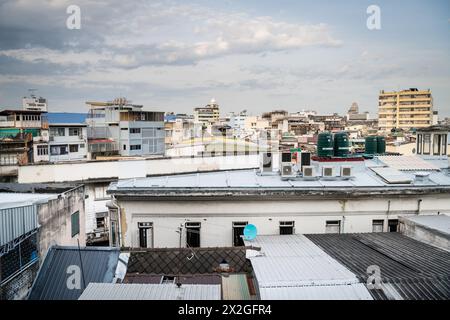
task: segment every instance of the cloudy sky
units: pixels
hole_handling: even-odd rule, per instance
[[[203,106],[213,97],[220,103],[222,113],[246,109],[255,114],[281,107],[292,112],[304,109],[314,109],[320,112],[345,112],[354,100],[362,109],[376,114],[378,93],[380,89],[391,90],[413,87],[432,89],[436,108],[442,116],[450,116],[450,0],[402,0],[390,1],[374,0],[318,1],[284,0],[272,1],[258,0],[172,1],[0,0],[0,107],[19,107],[29,88],[38,89],[37,93],[48,98],[50,111],[86,111],[85,100],[111,100],[118,96],[123,96],[150,109],[190,113],[194,107]],[[366,25],[367,6],[377,4],[381,10],[381,30],[369,30]],[[70,30],[66,27],[67,7],[74,4],[81,8],[81,30]]]

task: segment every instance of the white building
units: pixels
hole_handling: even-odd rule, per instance
[[[32,111],[36,111],[47,112],[47,101],[45,98],[41,97],[37,97],[33,94],[31,94],[30,97],[23,97],[22,102],[22,106],[23,110]]]
[[[85,102],[91,107],[86,121],[88,126],[89,151],[93,159],[94,157],[104,155],[139,156],[148,155],[164,155],[165,147],[164,113],[155,111],[144,111],[142,105],[134,105],[124,98],[118,98],[110,102]]]
[[[446,172],[449,164],[441,162],[442,167],[419,158],[404,158],[403,167],[390,167],[390,157],[371,160],[351,162],[351,178],[340,177],[339,172],[350,163],[313,163],[313,176],[306,178],[298,177],[291,180],[283,180],[278,174],[262,175],[256,170],[244,170],[176,175],[127,180],[122,180],[111,185],[108,190],[115,200],[109,211],[112,227],[118,233],[112,238],[119,239],[113,244],[128,247],[140,247],[143,243],[148,247],[171,247],[186,246],[217,247],[242,245],[241,233],[246,224],[256,224],[259,235],[325,233],[352,233],[380,231],[396,231],[399,217],[426,214],[450,213],[450,177]],[[325,167],[331,167],[332,175],[322,176]],[[426,177],[415,172],[428,172]]]

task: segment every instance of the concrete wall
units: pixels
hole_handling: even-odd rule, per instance
[[[57,199],[51,200],[46,203],[38,205],[38,218],[40,226],[39,235],[39,251],[41,257],[44,257],[49,247],[53,245],[61,245],[76,246],[79,239],[80,246],[85,246],[86,241],[85,222],[84,186],[81,186],[62,194]],[[80,230],[79,234],[73,237],[71,234],[71,215],[77,211],[79,212]]]
[[[150,175],[161,175],[187,172],[236,169],[254,168],[259,166],[259,159],[258,155],[238,155],[240,156],[191,158],[168,158],[146,159],[111,161],[93,161],[66,163],[20,166],[18,170],[18,183],[25,183],[85,181],[99,179],[121,179],[143,177]]]
[[[186,221],[201,222],[201,245],[205,247],[224,246],[232,246],[232,222],[246,222],[257,225],[258,234],[264,235],[279,234],[279,221],[295,221],[295,232],[299,234],[324,233],[327,220],[341,220],[341,232],[348,233],[372,232],[372,220],[384,220],[384,231],[387,231],[388,220],[404,216],[417,214],[417,198],[413,196],[406,198],[397,199],[386,196],[384,199],[372,198],[353,200],[321,200],[319,206],[317,200],[253,201],[128,201],[122,200],[118,202],[121,208],[122,246],[138,247],[138,222],[153,222],[154,242],[154,247],[179,247],[179,234],[175,232],[179,226]],[[440,196],[422,196],[421,214],[450,213],[450,199]],[[185,233],[181,242],[185,245]]]
[[[450,234],[445,234],[436,230],[428,228],[405,218],[401,218],[400,221],[400,232],[407,236],[408,236],[419,241],[427,243],[445,250],[450,251]]]

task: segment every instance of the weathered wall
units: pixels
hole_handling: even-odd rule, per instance
[[[427,243],[445,250],[450,251],[450,235],[442,233],[436,230],[430,229],[407,219],[400,219],[400,232],[407,236],[408,236],[419,241]]]
[[[20,166],[18,170],[18,182],[23,183],[56,182],[85,181],[99,179],[121,179],[143,177],[151,175],[161,175],[178,173],[202,171],[223,170],[254,168],[259,166],[259,155],[239,155],[237,156],[218,157],[174,158],[136,159],[105,161],[94,161],[52,164],[43,164],[24,166]]]
[[[86,239],[85,230],[85,216],[84,193],[84,186],[81,186],[63,193],[58,199],[51,200],[47,203],[38,205],[38,218],[40,226],[39,237],[39,244],[40,256],[44,257],[48,249],[52,245],[62,245],[77,246],[77,238],[79,241],[81,246],[85,246]],[[79,211],[80,231],[77,236],[72,237],[71,232],[71,215],[77,211]]]
[[[383,198],[371,198],[339,201],[341,200],[296,200],[274,201],[145,201],[118,201],[122,211],[122,226],[127,225],[122,230],[125,241],[122,245],[134,247],[138,245],[138,222],[153,222],[154,242],[154,247],[179,247],[179,235],[176,231],[180,224],[188,221],[201,222],[201,240],[202,246],[208,247],[232,245],[232,222],[247,222],[257,225],[258,233],[264,235],[279,234],[279,221],[295,221],[295,232],[299,234],[324,233],[327,220],[341,220],[341,231],[347,233],[372,232],[372,220],[384,220],[384,231],[387,231],[388,219],[396,219],[400,216],[417,214],[418,202],[418,197],[396,198],[387,196]],[[450,213],[450,200],[447,195],[425,196],[421,195],[421,213],[430,215],[440,213]],[[182,243],[186,243],[183,237]]]

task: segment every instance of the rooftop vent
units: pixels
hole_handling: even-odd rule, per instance
[[[422,172],[415,172],[415,181],[418,182],[424,182],[429,181],[429,178],[430,172],[420,171]]]

